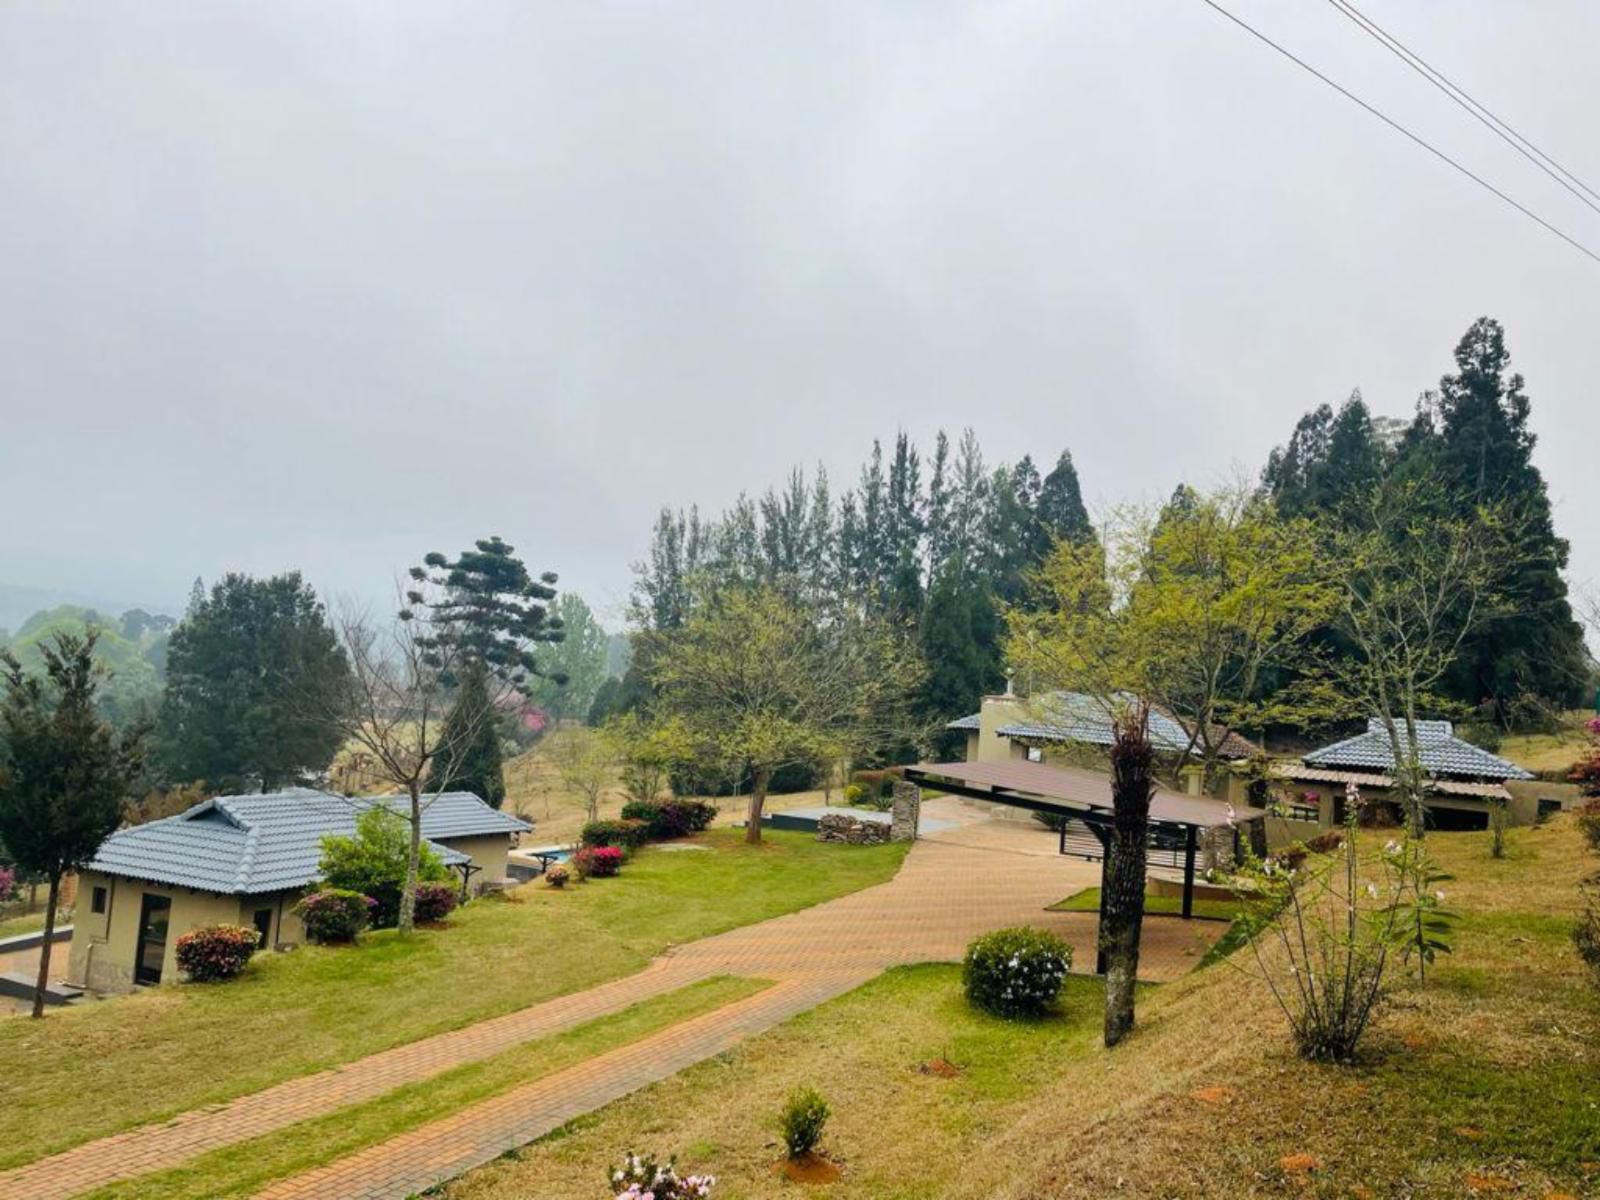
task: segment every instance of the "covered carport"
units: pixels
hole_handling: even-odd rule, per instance
[[[905,780],[924,788],[991,803],[1065,818],[1059,834],[1059,853],[1101,862],[1101,913],[1103,917],[1114,811],[1110,777],[1089,770],[1016,760],[997,762],[922,763],[905,768]],[[1226,802],[1157,787],[1151,797],[1147,863],[1164,864],[1182,874],[1181,916],[1191,920],[1202,838],[1213,853],[1220,835],[1225,836],[1232,860],[1238,859],[1241,827],[1266,816],[1264,809],[1234,807]],[[1097,963],[1097,972],[1105,970],[1103,960]]]

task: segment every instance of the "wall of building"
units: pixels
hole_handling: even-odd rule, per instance
[[[480,870],[472,876],[472,886],[477,887],[486,883],[503,882],[508,878],[508,856],[511,845],[511,834],[494,834],[476,837],[432,839],[440,844],[467,855]]]

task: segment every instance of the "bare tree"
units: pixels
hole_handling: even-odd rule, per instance
[[[1338,596],[1333,623],[1355,651],[1332,661],[1332,676],[1348,696],[1381,722],[1389,741],[1394,763],[1393,775],[1411,833],[1422,836],[1427,782],[1417,735],[1418,716],[1441,705],[1435,690],[1455,662],[1462,643],[1486,622],[1510,610],[1514,599],[1498,588],[1519,552],[1517,537],[1501,512],[1485,508],[1468,520],[1439,514],[1444,506],[1432,503],[1427,483],[1382,484],[1364,501],[1361,525],[1332,534],[1330,550]]]
[[[583,803],[587,822],[598,820],[600,800],[613,782],[615,757],[604,735],[582,726],[560,729],[549,739],[547,752],[565,788]]]
[[[358,746],[366,756],[370,773],[408,797],[409,854],[398,919],[399,932],[408,933],[413,927],[423,816],[433,801],[453,784],[449,763],[460,759],[455,752],[473,739],[483,722],[494,720],[495,698],[472,718],[447,722],[451,696],[443,680],[452,676],[462,652],[454,643],[430,637],[417,620],[398,617],[386,622],[375,622],[366,611],[346,607],[340,611],[335,622],[351,666],[351,682],[339,702],[316,714],[340,731],[347,745]]]

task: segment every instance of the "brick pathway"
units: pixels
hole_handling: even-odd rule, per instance
[[[1095,915],[1042,912],[1045,906],[1099,880],[1099,866],[1058,857],[1053,835],[1023,822],[985,821],[968,807],[946,799],[941,815],[959,818],[952,829],[918,843],[893,881],[815,907],[675,948],[634,976],[416,1042],[154,1125],[108,1137],[0,1174],[0,1195],[61,1200],[375,1097],[401,1086],[598,1017],[709,976],[727,974],[773,979],[777,987],[680,1024],[269,1189],[262,1197],[405,1197],[539,1136],[592,1109],[697,1062],[902,963],[957,960],[972,936],[1000,926],[1025,923],[1056,931],[1073,945],[1078,969],[1093,969]],[[1222,928],[1218,923],[1157,920],[1146,926],[1140,976],[1157,982],[1184,974]]]

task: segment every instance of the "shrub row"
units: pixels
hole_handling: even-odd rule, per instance
[[[642,821],[647,825],[646,836],[648,840],[668,840],[703,831],[715,818],[717,810],[713,805],[698,801],[674,799],[660,802],[630,801],[622,809],[621,816],[624,821]]]
[[[599,820],[586,823],[580,834],[581,845],[588,847],[599,847],[606,846],[633,849],[644,844],[649,836],[649,826],[645,820],[625,818],[614,820]]]

